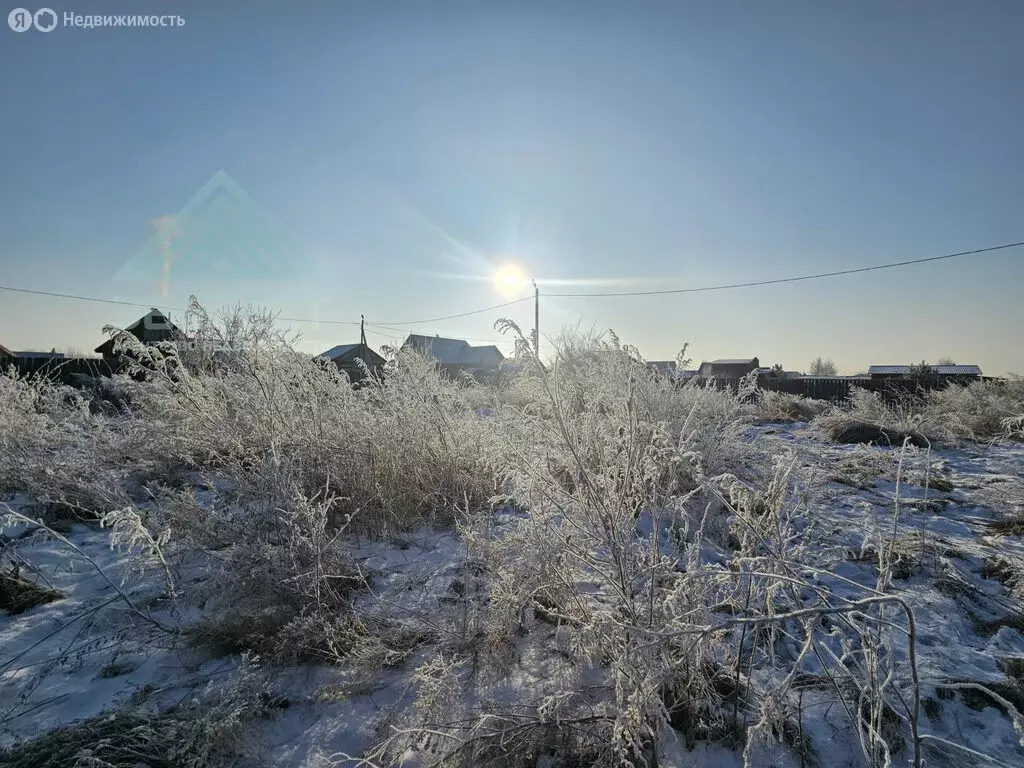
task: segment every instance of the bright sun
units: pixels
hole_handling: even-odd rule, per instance
[[[511,264],[506,264],[499,268],[493,275],[493,282],[500,293],[506,296],[515,295],[521,291],[527,281],[525,274],[517,265]]]

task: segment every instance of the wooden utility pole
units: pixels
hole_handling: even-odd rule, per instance
[[[535,317],[534,340],[534,349],[535,357],[539,360],[539,340],[540,336],[539,329],[539,289],[535,279],[531,279],[535,292]]]

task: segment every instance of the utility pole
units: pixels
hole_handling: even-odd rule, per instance
[[[366,347],[365,324],[365,316],[361,314],[361,333],[360,340],[361,350],[365,358]]]
[[[534,340],[534,352],[537,359],[539,362],[539,340],[540,336],[539,331],[539,290],[535,278],[531,278],[531,281],[535,290],[535,317]]]

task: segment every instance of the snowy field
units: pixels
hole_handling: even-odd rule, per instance
[[[939,490],[870,474],[878,466],[894,469],[898,459],[890,448],[830,446],[798,426],[768,425],[750,430],[751,440],[788,446],[805,466],[822,470],[821,499],[803,521],[816,529],[817,586],[833,595],[855,600],[871,594],[878,580],[877,547],[889,539],[898,542],[890,594],[901,597],[914,611],[922,703],[921,732],[928,764],[971,764],[973,751],[979,764],[1024,765],[1024,752],[1007,707],[997,698],[969,686],[980,683],[1018,707],[1024,697],[1019,677],[1024,671],[1024,613],[1014,591],[1014,569],[1024,563],[1020,533],[1004,534],[994,524],[1023,510],[1024,446],[972,445],[962,450],[935,450],[929,458]],[[0,617],[3,740],[7,744],[36,737],[58,727],[121,710],[157,713],[197,695],[238,670],[239,658],[202,652],[162,628],[186,629],[203,615],[203,607],[170,603],[158,573],[139,574],[131,550],[112,548],[111,533],[94,525],[74,524],[64,540],[34,533],[31,525],[13,525],[4,529],[6,556],[31,568],[35,580],[65,596],[13,616]],[[263,668],[266,685],[278,708],[248,728],[245,748],[252,759],[278,766],[343,765],[379,740],[386,724],[414,705],[413,674],[434,653],[431,644],[459,642],[477,590],[466,541],[456,533],[418,530],[386,542],[353,543],[351,557],[368,584],[354,595],[355,610],[396,623],[422,638],[423,646],[385,668],[370,671],[313,663]],[[558,620],[527,619],[507,671],[477,669],[476,697],[501,699],[507,687],[518,701],[608,685],[599,671],[577,669],[565,651]],[[828,684],[809,672],[797,687],[803,699],[802,727],[819,765],[862,765],[845,716]],[[664,733],[659,766],[742,765],[742,749],[704,742],[689,750],[678,730]],[[801,758],[783,745],[758,752],[753,764],[799,765]],[[210,575],[201,563],[174,564],[184,582],[198,586]],[[518,514],[501,510],[494,515],[492,535],[517,526]],[[905,664],[907,639],[894,629],[894,650]],[[922,455],[906,459],[911,480],[922,470]],[[26,500],[14,499],[11,509],[24,510]],[[758,669],[766,678],[787,670]],[[894,609],[889,618],[898,625],[903,617]],[[899,492],[901,514],[893,516]]]
[[[613,766],[1024,766],[1020,713],[1024,706],[1024,445],[1010,429],[998,440],[968,439],[950,424],[1017,424],[964,406],[967,401],[1007,410],[1005,389],[946,394],[912,415],[861,399],[848,408],[675,387],[649,376],[617,342],[592,354],[568,350],[548,374],[528,371],[502,388],[446,381],[425,360],[405,359],[385,386],[356,393],[286,355],[255,360],[226,375],[185,375],[177,368],[147,384],[120,381],[101,406],[43,387],[2,379],[3,467],[7,493],[0,554],[0,765],[21,766]],[[898,445],[841,444],[830,438],[842,418],[907,431]],[[779,409],[814,411],[801,421],[777,420]]]

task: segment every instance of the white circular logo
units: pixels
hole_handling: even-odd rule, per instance
[[[34,26],[41,32],[48,32],[53,30],[57,25],[57,17],[55,12],[49,8],[41,8],[35,12],[33,19]]]
[[[8,16],[8,23],[10,28],[17,32],[24,32],[31,28],[33,24],[33,13],[23,8],[16,8],[11,10]]]

